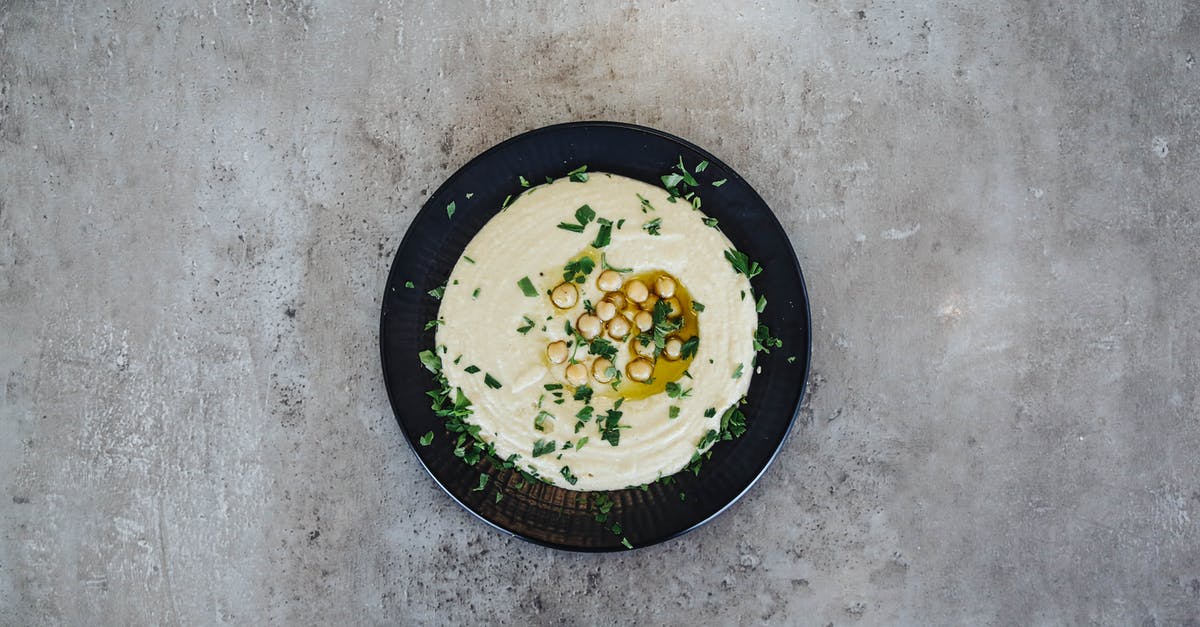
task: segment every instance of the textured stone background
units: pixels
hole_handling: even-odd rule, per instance
[[[479,4],[382,2],[112,3],[9,2],[0,2],[0,622],[5,624],[436,623],[484,620],[505,623],[1027,623],[1180,624],[1200,618],[1200,98],[1200,3],[1184,0],[1112,2],[703,2]],[[688,537],[632,554],[593,556],[552,552],[493,532],[441,494],[406,447],[385,401],[375,344],[378,304],[392,252],[427,193],[468,158],[505,137],[549,123],[597,117],[653,125],[708,147],[747,177],[782,217],[809,277],[816,329],[810,395],[795,434],[762,482],[733,510]]]

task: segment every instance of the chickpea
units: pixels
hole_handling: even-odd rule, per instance
[[[669,298],[665,300],[671,308],[668,314],[668,318],[675,318],[682,315],[682,306],[677,298]]]
[[[569,384],[573,386],[579,386],[588,382],[588,371],[586,366],[581,363],[575,363],[568,366],[565,371],[565,376]]]
[[[626,302],[625,296],[620,292],[610,292],[603,299],[613,303],[617,310],[621,310],[625,308]]]
[[[601,333],[603,329],[603,323],[599,317],[595,315],[584,313],[577,320],[576,327],[580,334],[585,338],[589,340],[593,339]]]
[[[623,282],[622,276],[615,271],[610,269],[602,271],[597,279],[597,286],[602,290],[608,292],[619,290]]]
[[[550,361],[555,364],[560,364],[567,360],[569,351],[566,341],[557,341],[547,345],[547,356]]]
[[[653,326],[653,318],[650,312],[642,311],[636,314],[634,318],[634,322],[640,331],[645,332],[650,330]]]
[[[637,303],[641,303],[646,300],[649,295],[649,291],[645,283],[637,279],[635,279],[625,284],[625,292],[630,301]]]
[[[592,369],[592,375],[595,380],[601,383],[607,383],[611,381],[613,377],[609,372],[609,368],[613,368],[613,363],[607,358],[600,357],[593,362]]]
[[[630,328],[629,322],[623,317],[617,317],[608,322],[607,331],[610,337],[617,340],[622,340],[629,334]]]
[[[565,282],[555,287],[552,291],[551,295],[551,299],[555,306],[561,309],[568,309],[574,306],[578,300],[578,291],[574,284]]]
[[[653,340],[644,344],[640,341],[636,339],[631,343],[635,353],[643,357],[653,359],[656,346]]]
[[[645,382],[651,378],[653,371],[653,365],[649,360],[643,359],[636,359],[629,363],[627,367],[627,373],[630,379],[640,382]]]
[[[612,302],[606,301],[601,301],[595,305],[595,314],[603,321],[607,321],[611,320],[616,316],[617,310],[616,306]]]
[[[663,355],[669,360],[677,360],[681,355],[683,342],[677,337],[674,336],[667,339],[663,350]]]
[[[658,277],[655,281],[655,291],[663,298],[670,298],[675,295],[676,287],[676,282],[671,278],[665,275]]]

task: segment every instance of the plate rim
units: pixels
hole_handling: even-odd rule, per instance
[[[804,308],[803,322],[807,331],[803,355],[802,374],[799,393],[783,434],[762,466],[746,485],[723,505],[702,519],[688,526],[634,546],[632,550],[655,546],[683,536],[709,523],[741,501],[758,483],[774,463],[791,437],[806,396],[811,370],[812,336],[811,308],[806,282],[795,247],[775,212],[752,185],[736,170],[708,151],[687,140],[662,130],[631,123],[603,120],[581,120],[553,124],[524,131],[493,145],[469,159],[453,171],[428,196],[414,215],[392,255],[392,260],[383,286],[377,339],[384,387],[393,416],[413,455],[426,473],[442,491],[467,512],[497,531],[543,547],[579,553],[605,553],[630,551],[624,547],[585,547],[548,541],[506,528],[484,516],[455,495],[432,471],[416,449],[417,444],[402,422],[388,376],[388,360],[384,340],[388,311],[386,303],[388,290],[394,283],[398,272],[399,254],[414,236],[412,226],[426,211],[438,211],[431,203],[468,168],[515,142],[566,129],[585,128],[615,128],[651,135],[685,147],[712,163],[718,164],[745,187],[766,210],[770,220],[785,237],[792,267],[799,280],[799,295]]]

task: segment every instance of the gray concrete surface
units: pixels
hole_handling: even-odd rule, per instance
[[[770,3],[532,3],[524,5],[394,2],[0,3],[0,624],[442,624],[484,620],[510,624],[664,623],[673,624],[1195,624],[1200,618],[1200,175],[1200,3],[1185,1],[966,3],[808,0]],[[759,486],[737,507],[693,535],[633,554],[589,556],[553,552],[494,533],[442,495],[406,448],[384,398],[376,350],[377,307],[392,252],[428,192],[475,153],[522,130],[573,119],[615,119],[657,126],[710,148],[754,183],[784,221],[809,277],[816,334],[810,395],[794,436]]]

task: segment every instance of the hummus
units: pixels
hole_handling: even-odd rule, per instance
[[[583,182],[572,176],[529,189],[485,225],[471,241],[454,268],[442,296],[436,340],[447,383],[470,399],[472,413],[467,419],[501,459],[515,459],[518,468],[559,487],[576,490],[611,490],[646,484],[683,469],[716,442],[723,414],[742,400],[752,379],[757,313],[748,277],[733,268],[726,252],[735,248],[704,213],[659,187],[616,175],[592,172]]]

